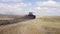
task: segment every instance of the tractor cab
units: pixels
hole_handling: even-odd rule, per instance
[[[35,19],[36,18],[35,14],[34,16],[32,12],[29,12],[29,13],[26,17],[30,19]]]
[[[33,16],[33,13],[31,12],[29,12],[28,16]]]

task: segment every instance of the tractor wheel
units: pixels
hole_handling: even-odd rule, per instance
[[[34,20],[36,17],[35,15],[32,16]]]

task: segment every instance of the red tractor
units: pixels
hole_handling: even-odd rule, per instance
[[[26,14],[26,18],[33,19],[37,18],[36,17],[35,14],[34,16],[32,12],[28,12],[30,13],[27,15]]]

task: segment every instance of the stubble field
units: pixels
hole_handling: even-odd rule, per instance
[[[60,16],[44,16],[34,19],[25,21],[12,24],[4,25],[0,26],[0,34],[60,34]]]

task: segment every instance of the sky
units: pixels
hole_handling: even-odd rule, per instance
[[[48,16],[60,16],[60,0],[0,0],[0,14],[15,15],[25,15],[29,13],[29,12],[33,12],[34,16],[35,15]]]

